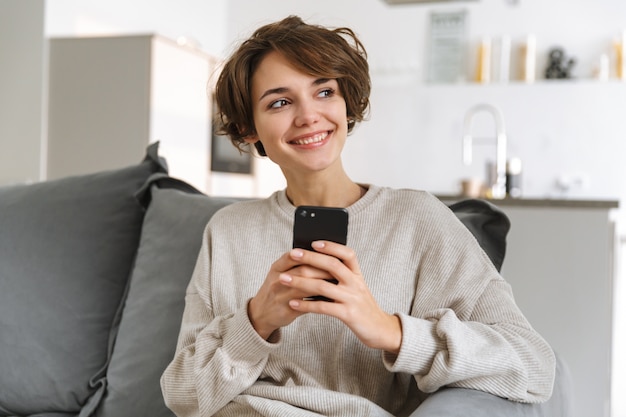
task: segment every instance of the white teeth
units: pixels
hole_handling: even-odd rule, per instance
[[[298,140],[292,141],[293,144],[300,145],[305,145],[320,142],[324,140],[327,137],[328,133],[326,132],[314,136],[309,138]]]

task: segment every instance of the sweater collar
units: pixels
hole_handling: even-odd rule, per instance
[[[346,208],[350,216],[355,215],[368,206],[375,200],[384,188],[382,187],[370,184],[360,184],[369,189],[361,198],[351,205]],[[276,191],[270,198],[275,205],[283,212],[289,216],[293,216],[296,207],[288,200],[286,193],[286,189],[281,189],[283,190]]]

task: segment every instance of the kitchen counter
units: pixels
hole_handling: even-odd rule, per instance
[[[484,199],[500,207],[506,206],[513,207],[538,207],[547,208],[551,207],[568,208],[591,208],[610,209],[619,207],[619,200],[592,200],[574,199],[530,198],[507,198],[503,199]],[[454,201],[458,201],[470,198],[462,195],[436,195],[440,200],[449,203]]]

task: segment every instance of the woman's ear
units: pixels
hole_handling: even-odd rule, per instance
[[[254,145],[257,151],[260,156],[267,156],[264,147],[262,143],[256,134],[252,135],[250,135],[241,139],[245,142],[250,145]]]
[[[243,138],[244,141],[249,144],[252,145],[258,142],[259,140],[258,136],[256,135],[251,135]]]
[[[248,144],[249,145],[254,145],[257,151],[260,156],[267,156],[264,147],[257,134],[255,133],[254,133],[249,135],[242,138],[242,140]]]

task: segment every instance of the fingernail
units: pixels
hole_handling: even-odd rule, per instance
[[[292,257],[297,258],[301,258],[303,256],[303,252],[302,251],[298,249],[295,249],[291,251],[291,253]]]
[[[311,243],[312,247],[319,249],[321,249],[325,247],[325,243],[322,241],[315,241]]]
[[[289,275],[284,273],[279,275],[279,279],[281,282],[288,283],[292,282],[292,277]]]
[[[300,306],[300,302],[297,300],[290,300],[289,303],[290,306],[294,308],[298,308]]]

